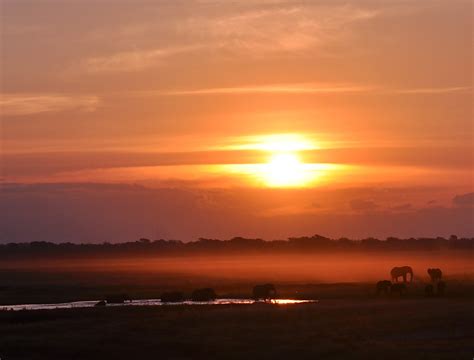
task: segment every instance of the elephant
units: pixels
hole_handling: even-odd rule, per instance
[[[205,302],[214,300],[217,298],[217,294],[215,292],[212,288],[205,288],[201,289],[197,289],[193,291],[192,296],[192,300],[195,301]]]
[[[107,304],[105,300],[102,300],[98,302],[93,306],[98,307],[106,306]]]
[[[429,284],[425,286],[425,296],[430,297],[432,297],[434,294],[434,286],[431,284]]]
[[[426,270],[430,276],[430,277],[433,282],[441,280],[442,276],[442,272],[441,269],[437,268],[430,268]]]
[[[126,301],[130,302],[133,300],[126,294],[113,294],[106,297],[106,302],[109,304],[113,304],[113,303],[117,304],[126,302]]]
[[[402,283],[394,283],[396,284],[392,284],[391,289],[391,293],[398,293],[400,297],[406,292],[407,288],[406,284]]]
[[[376,294],[377,296],[383,293],[386,295],[391,292],[392,283],[388,280],[383,280],[376,283]]]
[[[262,300],[265,302],[274,299],[277,295],[275,286],[272,284],[265,284],[263,285],[256,285],[253,289],[253,298],[255,301]]]
[[[184,300],[184,295],[182,292],[178,291],[172,291],[170,292],[164,292],[161,296],[160,300],[162,301],[160,302],[180,302]]]
[[[437,296],[444,296],[446,287],[446,282],[441,280],[437,283]]]
[[[407,274],[410,274],[410,282],[414,281],[413,280],[413,271],[411,267],[409,266],[405,266],[401,267],[394,267],[391,271],[391,273],[392,281],[397,282],[399,277],[403,277],[403,281],[407,283]]]

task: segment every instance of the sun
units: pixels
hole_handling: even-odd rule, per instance
[[[295,187],[304,185],[308,179],[307,173],[304,165],[296,153],[291,152],[279,153],[272,154],[267,164],[264,165],[263,170],[263,174],[265,182],[268,186],[275,187]]]
[[[322,178],[327,176],[329,170],[333,170],[337,166],[332,164],[307,162],[303,160],[311,159],[310,153],[316,151],[320,148],[319,144],[310,136],[306,136],[301,134],[273,134],[269,135],[251,136],[242,139],[244,140],[230,145],[225,149],[252,151],[257,154],[262,154],[261,162],[251,163],[221,165],[218,169],[235,174],[243,175],[250,180],[252,184],[271,188],[301,188],[313,186],[317,182],[321,182]]]

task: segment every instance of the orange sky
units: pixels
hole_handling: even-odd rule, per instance
[[[472,2],[468,1],[232,1],[118,2],[102,1],[2,1],[1,5],[1,151],[2,213],[0,241],[30,240],[23,226],[28,223],[43,240],[98,241],[109,232],[119,240],[131,240],[141,236],[191,239],[201,236],[227,236],[240,235],[270,238],[318,232],[331,236],[446,235],[456,233],[473,236],[473,213]],[[130,222],[121,231],[112,229],[114,222]],[[98,218],[102,218],[105,228],[99,230]],[[148,207],[152,213],[143,214],[142,207]],[[108,208],[115,201],[119,209]],[[188,227],[180,225],[187,218]]]

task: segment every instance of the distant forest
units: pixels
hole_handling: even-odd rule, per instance
[[[69,256],[73,257],[92,256],[122,256],[139,255],[143,256],[154,255],[184,255],[198,253],[281,253],[304,252],[341,251],[380,251],[427,250],[432,251],[461,249],[468,250],[474,250],[474,238],[459,238],[453,234],[449,239],[440,237],[434,238],[416,238],[402,239],[391,237],[384,240],[369,238],[358,240],[351,240],[346,238],[332,239],[319,235],[315,235],[311,237],[292,237],[287,240],[279,240],[267,241],[260,239],[252,239],[237,237],[227,240],[223,240],[203,238],[192,242],[184,242],[176,240],[151,240],[143,238],[134,242],[116,243],[87,244],[39,242],[0,244],[0,258],[4,259],[22,257],[44,257]]]

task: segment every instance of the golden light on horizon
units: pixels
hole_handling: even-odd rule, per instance
[[[223,148],[234,150],[255,150],[269,152],[292,152],[310,150],[319,149],[320,147],[312,137],[298,133],[285,133],[281,134],[259,135],[236,138],[237,143]]]

